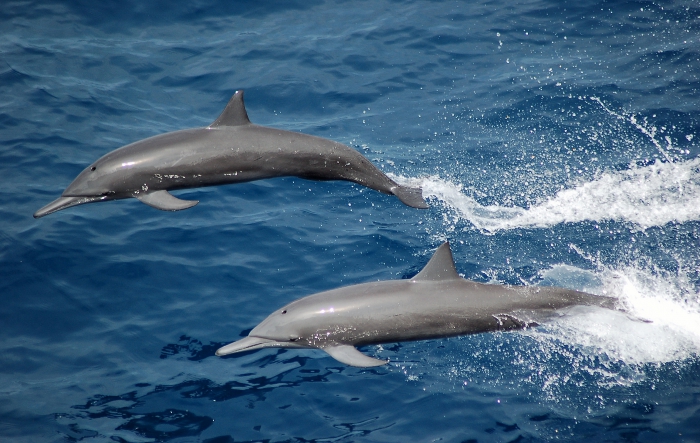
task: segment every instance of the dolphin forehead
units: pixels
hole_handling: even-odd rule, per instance
[[[152,136],[126,145],[112,151],[101,157],[98,161],[106,161],[116,159],[121,159],[127,157],[152,157],[156,154],[169,149],[178,150],[185,150],[195,145],[200,145],[214,131],[206,128],[190,128]]]
[[[199,155],[205,149],[212,149],[207,147],[209,141],[212,137],[212,130],[205,128],[193,128],[156,135],[121,147],[109,152],[98,159],[86,168],[84,172],[93,170],[105,172],[128,171],[141,166],[148,165],[156,167],[169,167],[195,155]]]
[[[361,330],[369,323],[379,321],[383,318],[390,317],[400,310],[403,303],[410,303],[413,283],[407,280],[366,283],[327,291],[311,295],[295,301],[273,312],[250,332],[250,336],[273,338],[278,340],[299,339],[311,341],[321,338],[342,340],[343,336],[354,336],[353,330]]]
[[[144,184],[144,180],[151,179],[160,172],[166,174],[174,167],[181,163],[194,163],[190,160],[182,161],[197,155],[201,147],[205,145],[207,130],[202,128],[196,128],[158,135],[127,145],[103,155],[80,173],[66,189],[63,193],[63,197],[76,196],[93,196],[127,192],[137,190]]]
[[[394,306],[401,301],[407,301],[412,292],[412,283],[407,280],[385,281],[365,283],[328,290],[307,296],[290,303],[267,317],[271,320],[276,317],[281,324],[289,324],[299,321],[305,321],[313,317],[337,317],[370,308],[374,308],[384,305]]]

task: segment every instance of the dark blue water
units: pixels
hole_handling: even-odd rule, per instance
[[[18,442],[111,441],[237,442],[406,441],[487,442],[583,441],[700,442],[700,7],[697,2],[621,1],[434,2],[355,1],[185,2],[91,2],[75,1],[2,2],[0,14],[0,440]],[[413,276],[443,240],[451,240],[459,273],[473,280],[524,285],[553,284],[618,297],[629,313],[581,310],[535,330],[366,347],[361,351],[393,362],[372,370],[347,367],[318,350],[266,350],[224,358],[213,356],[216,348],[240,337],[275,309],[299,297],[343,285]],[[212,123],[236,89],[244,89],[252,122],[329,138],[351,145],[400,182],[422,185],[432,208],[424,212],[404,206],[397,199],[345,182],[316,182],[287,178],[178,192],[200,205],[178,213],[160,212],[133,199],[79,206],[34,221],[32,213],[59,195],[84,167],[113,149],[148,136]]]

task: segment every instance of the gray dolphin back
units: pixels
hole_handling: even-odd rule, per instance
[[[135,198],[152,207],[168,211],[183,210],[196,205],[198,201],[186,201],[169,194],[173,190],[230,184],[276,177],[293,176],[313,180],[341,180],[353,182],[396,197],[407,206],[424,209],[428,207],[420,189],[400,185],[391,179],[356,150],[343,144],[319,137],[252,124],[246,111],[242,89],[233,95],[221,114],[207,127],[181,130],[158,135],[129,144],[104,155],[78,175],[58,199],[35,212],[34,217],[39,218],[62,209],[87,203],[130,198]]]
[[[439,247],[425,267],[413,279],[372,282],[343,287],[310,295],[294,301],[274,312],[249,332],[248,337],[223,347],[216,354],[223,355],[266,347],[316,348],[323,350],[338,361],[353,366],[364,367],[379,366],[388,362],[361,354],[355,347],[363,345],[443,338],[451,336],[529,328],[560,314],[559,310],[578,305],[598,306],[615,309],[615,299],[558,287],[516,286],[480,283],[464,279],[457,274],[449,242]]]

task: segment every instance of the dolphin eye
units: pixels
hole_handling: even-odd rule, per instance
[[[284,310],[280,313],[282,314],[286,314],[287,312],[287,310]]]
[[[91,171],[95,171],[96,170],[96,166],[92,166],[90,169]]]

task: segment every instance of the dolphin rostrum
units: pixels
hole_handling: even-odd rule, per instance
[[[215,352],[219,356],[268,347],[293,348],[317,348],[323,350],[342,363],[359,367],[379,366],[389,362],[363,355],[354,347],[371,344],[430,339],[500,330],[523,329],[555,315],[555,310],[576,305],[591,305],[614,309],[616,299],[558,287],[516,286],[477,283],[460,277],[456,271],[449,243],[441,245],[423,270],[410,280],[383,281],[354,285],[315,294],[299,299],[275,311],[252,330],[247,337],[222,347]]]
[[[318,137],[256,125],[250,122],[243,102],[243,91],[239,90],[232,97],[219,117],[208,127],[188,129],[158,135],[124,146],[105,155],[81,172],[58,199],[38,210],[33,217],[39,218],[62,209],[81,204],[134,197],[155,208],[172,211],[186,209],[196,205],[199,201],[187,201],[169,194],[170,190],[236,183],[274,177],[291,176],[314,180],[344,180],[353,182],[387,194],[394,194],[406,205],[417,208],[427,208],[421,189],[402,186],[393,181],[357,151],[343,144]]]

